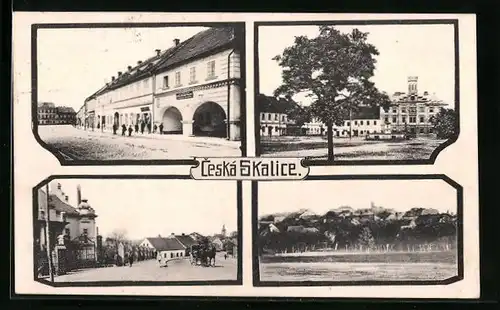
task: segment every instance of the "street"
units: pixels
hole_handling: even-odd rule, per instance
[[[41,139],[46,143],[59,150],[62,156],[69,160],[153,160],[176,159],[189,159],[193,157],[228,156],[241,156],[240,141],[229,141],[223,138],[203,137],[186,137],[181,135],[137,134],[133,133],[131,137],[121,136],[121,132],[114,135],[109,132],[102,132],[97,129],[93,131],[88,129],[76,128],[70,125],[38,126],[38,132]]]
[[[54,277],[55,282],[108,281],[203,281],[226,280],[237,280],[237,258],[228,257],[226,261],[220,252],[216,258],[215,267],[209,267],[195,266],[191,265],[188,258],[168,262],[168,267],[161,267],[156,259],[149,260],[133,263],[132,267],[128,266],[95,268],[78,270],[65,275]]]

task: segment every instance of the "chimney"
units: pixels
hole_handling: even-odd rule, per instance
[[[160,49],[156,49],[155,51],[158,57],[159,55],[160,57],[161,50]]]
[[[185,236],[185,233],[182,233],[182,236]]]
[[[177,38],[176,38],[172,41],[174,42],[174,46],[178,46],[180,42],[181,41]]]
[[[99,230],[97,226],[96,229],[96,236],[99,236]]]
[[[60,190],[61,190],[61,184],[59,183],[57,183],[57,189]]]
[[[138,63],[136,64],[141,65],[142,63],[142,61],[140,60],[136,62]]]
[[[129,72],[132,70],[132,66],[129,65],[127,68]]]
[[[407,80],[408,82],[408,94],[413,95],[417,94],[418,91],[417,88],[418,77],[416,76],[409,76]]]
[[[68,195],[65,195],[65,202],[66,202],[70,201],[67,199],[69,199]]]
[[[81,188],[79,184],[77,186],[77,206],[79,206],[81,202]]]
[[[113,76],[111,78],[113,82],[115,80],[115,76]]]
[[[172,231],[171,235],[174,236],[175,235]]]
[[[122,74],[122,72],[120,70],[118,73],[119,78]]]

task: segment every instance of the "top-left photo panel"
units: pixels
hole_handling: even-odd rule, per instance
[[[245,23],[154,24],[146,23],[110,24],[37,24],[32,26],[32,110],[33,134],[41,146],[52,153],[64,165],[160,165],[196,165],[195,157],[225,157],[246,156],[245,143]]]

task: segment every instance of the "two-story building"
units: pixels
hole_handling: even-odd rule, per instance
[[[172,46],[164,51],[157,49],[154,56],[142,61],[138,61],[136,65],[129,65],[127,69],[112,77],[110,82],[100,90],[86,100],[88,116],[95,110],[97,126],[109,130],[114,125],[138,126],[145,127],[146,132],[155,131],[164,134],[173,134],[224,137],[234,140],[241,140],[241,59],[240,61],[242,39],[234,28],[228,27],[207,29],[182,42],[176,38]],[[89,108],[95,99],[95,109]]]
[[[371,133],[380,132],[382,129],[382,123],[380,120],[379,107],[361,107],[356,111],[352,111],[350,119],[344,120],[342,125],[333,125],[333,136],[342,138],[349,137],[363,137]],[[326,125],[314,117],[310,122],[305,123],[302,127],[307,135],[326,135]]]
[[[73,108],[64,106],[57,106],[53,103],[49,102],[43,102],[38,104],[37,109],[37,117],[39,125],[75,125],[76,121],[76,113]]]
[[[256,105],[259,112],[260,134],[262,136],[280,136],[288,134],[287,130],[293,123],[289,118],[286,111],[289,106],[290,102],[282,99],[279,100],[273,97],[260,94],[257,97]]]
[[[432,135],[434,132],[431,122],[431,118],[437,115],[442,108],[446,105],[434,95],[430,95],[428,91],[418,94],[418,77],[411,75],[408,79],[408,92],[395,92],[392,96],[391,101],[391,105],[388,111],[384,111],[381,107],[380,112],[381,121],[390,126],[393,132],[403,132],[412,135],[419,136]]]

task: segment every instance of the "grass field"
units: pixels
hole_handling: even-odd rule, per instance
[[[426,138],[419,138],[410,140],[396,141],[368,141],[361,138],[357,138],[349,139],[344,138],[340,139],[334,139],[334,152],[336,160],[409,160],[428,159],[434,150],[445,141]],[[314,159],[326,159],[327,153],[327,140],[323,137],[310,136],[302,137],[295,137],[283,136],[281,137],[261,137],[260,146],[261,155],[266,156],[281,156],[304,157]]]
[[[260,257],[260,281],[267,281],[395,281],[410,281],[443,280],[457,275],[457,261],[456,252],[448,252],[376,253],[367,253],[345,254],[325,256],[293,257],[266,256]]]

